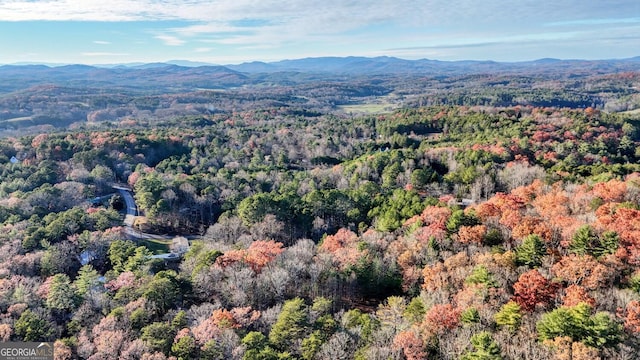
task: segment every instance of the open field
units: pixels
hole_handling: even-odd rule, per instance
[[[364,103],[366,104],[358,104],[342,105],[338,106],[341,110],[347,113],[375,114],[382,113],[390,113],[393,109],[393,105],[385,103],[381,104],[374,103],[372,104]]]
[[[146,247],[155,254],[159,254],[168,253],[170,248],[171,240],[148,239],[141,239],[140,244]]]

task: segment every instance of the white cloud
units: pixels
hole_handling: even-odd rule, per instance
[[[442,47],[487,41],[498,37],[504,42],[520,41],[529,34],[548,34],[549,38],[556,36],[548,30],[550,24],[567,26],[559,30],[566,34],[596,24],[603,24],[602,19],[607,19],[606,24],[627,30],[634,22],[629,14],[640,14],[640,0],[585,1],[581,0],[481,0],[260,0],[0,0],[0,21],[25,21],[29,20],[118,22],[123,21],[181,21],[185,24],[147,33],[170,46],[178,46],[190,42],[223,45],[240,49],[273,49],[311,44],[322,49],[338,44],[347,50],[366,43],[370,48],[382,49],[392,44],[402,47]],[[107,45],[106,41],[95,41],[96,44]]]
[[[123,53],[103,52],[84,52],[80,55],[87,57],[115,57],[124,56],[128,56],[131,55],[127,53]]]
[[[97,40],[93,41],[94,44],[103,45],[107,45],[111,44],[111,42],[99,40]]]
[[[211,52],[214,49],[212,48],[205,47],[195,48],[194,52],[201,53]]]
[[[634,0],[609,0],[605,2],[585,2],[581,0],[552,1],[548,0],[520,0],[516,2],[503,0],[372,0],[364,2],[355,0],[263,0],[259,2],[251,0],[40,0],[0,0],[0,21],[50,20],[57,21],[72,20],[95,21],[172,20],[211,22],[222,22],[252,19],[275,19],[282,22],[298,22],[302,19],[309,21],[309,25],[317,24],[316,18],[327,25],[340,25],[347,28],[351,24],[360,25],[395,19],[404,23],[411,22],[455,23],[465,19],[471,19],[475,21],[496,20],[513,23],[514,19],[546,19],[550,21],[562,21],[585,18],[597,15],[601,18],[627,17],[639,11],[639,3]]]
[[[186,42],[185,41],[175,36],[168,35],[164,34],[159,34],[161,35],[156,35],[155,38],[160,40],[164,42],[166,45],[173,46],[178,46],[182,45]]]

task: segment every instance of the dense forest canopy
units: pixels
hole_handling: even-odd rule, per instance
[[[640,347],[640,120],[632,108],[637,107],[637,72],[581,78],[571,85],[566,78],[555,82],[527,76],[473,76],[423,81],[451,85],[451,89],[408,94],[379,83],[275,86],[263,93],[250,89],[172,94],[68,94],[64,101],[80,109],[76,120],[70,107],[44,123],[18,127],[16,118],[61,102],[61,95],[44,95],[56,87],[0,96],[3,113],[11,127],[0,140],[0,339],[4,341],[55,341],[57,359],[564,359],[633,359]],[[372,113],[345,111],[337,106],[359,99],[405,98],[397,109]],[[125,108],[136,110],[103,120],[86,115],[96,106],[115,113]],[[124,222],[132,195],[139,215]],[[160,117],[159,109],[172,109]]]

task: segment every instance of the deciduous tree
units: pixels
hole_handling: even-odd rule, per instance
[[[534,269],[522,274],[514,285],[514,299],[517,304],[521,306],[524,311],[533,311],[537,306],[544,307],[548,306],[555,297],[557,291],[558,285],[550,282],[539,273],[538,270]]]

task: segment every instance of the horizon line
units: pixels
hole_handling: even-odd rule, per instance
[[[513,64],[544,61],[584,61],[588,62],[609,61],[620,61],[638,59],[640,55],[631,57],[587,59],[583,58],[559,58],[545,57],[526,60],[510,61],[506,61],[487,59],[476,59],[444,60],[425,58],[411,59],[394,56],[383,55],[377,56],[360,56],[356,55],[340,56],[313,56],[297,58],[286,58],[278,60],[247,60],[236,63],[221,64],[212,62],[195,60],[181,59],[176,59],[152,61],[132,61],[116,63],[98,63],[64,62],[30,61],[23,61],[7,63],[0,63],[0,66],[36,66],[40,65],[52,68],[66,66],[81,65],[95,67],[115,67],[119,66],[130,67],[158,64],[174,65],[184,67],[225,66],[234,66],[253,63],[273,64],[288,61],[295,61],[313,59],[344,59],[353,58],[372,59],[387,58],[413,62],[422,61],[432,61],[446,63],[475,62],[491,62],[499,64]],[[177,63],[187,63],[199,64],[193,66],[174,64]]]

